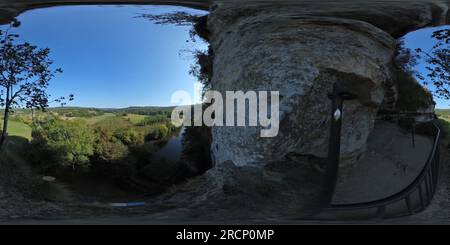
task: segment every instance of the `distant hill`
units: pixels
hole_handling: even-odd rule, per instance
[[[100,109],[98,109],[105,112],[114,113],[127,113],[132,114],[147,115],[166,114],[171,112],[175,107],[171,106],[166,107],[150,106],[143,106],[139,107],[137,106],[133,106],[135,107],[119,108],[104,109],[106,108]]]
[[[450,115],[450,109],[435,109],[436,114],[439,115]]]
[[[443,119],[447,121],[450,121],[450,109],[435,109],[435,112],[437,116],[441,119]]]
[[[123,108],[106,108],[84,107],[69,106],[65,107],[52,107],[48,108],[48,111],[56,112],[60,114],[64,114],[68,113],[73,114],[100,114],[104,113],[127,114],[152,115],[171,113],[170,112],[176,107],[172,106],[135,106]],[[25,113],[32,112],[28,109],[16,109],[13,111],[21,113]],[[0,109],[0,112],[3,112],[3,109]]]

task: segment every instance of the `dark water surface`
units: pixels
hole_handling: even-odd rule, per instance
[[[173,135],[168,141],[160,150],[156,152],[152,158],[155,160],[165,160],[173,162],[180,160],[182,153],[183,147],[182,142],[183,134],[185,130],[184,126],[183,129],[182,127],[177,135]]]
[[[87,202],[123,202],[138,201],[144,199],[145,196],[137,190],[134,189],[107,176],[76,176],[67,181],[68,188],[82,196],[81,199]],[[160,144],[160,149],[150,157],[154,161],[163,161],[169,163],[175,163],[179,161],[182,155],[183,149],[182,140],[185,129],[181,128],[177,134],[172,135],[170,139],[166,142]]]

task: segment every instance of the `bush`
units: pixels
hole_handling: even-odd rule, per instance
[[[100,116],[104,114],[102,111],[94,109],[81,109],[69,108],[63,109],[65,108],[60,108],[58,109],[54,109],[54,111],[66,117],[74,117],[91,118],[96,116]]]
[[[142,121],[137,124],[137,125],[141,126],[150,125],[161,123],[164,123],[169,122],[169,119],[167,115],[165,114],[158,114],[156,115],[146,116]]]
[[[410,74],[406,72],[401,69],[397,69],[398,91],[399,89],[398,97],[396,105],[397,108],[403,111],[410,111],[414,112],[420,109],[426,109],[433,105],[434,103],[432,94],[425,88]]]
[[[146,141],[153,140],[158,140],[167,139],[167,138],[169,135],[169,128],[165,125],[162,124],[158,125],[151,127],[145,139]]]
[[[94,151],[96,159],[104,161],[116,161],[121,159],[125,157],[128,153],[128,148],[120,139],[116,138],[114,131],[110,129],[102,127],[97,127],[94,131],[96,137]]]
[[[153,154],[159,150],[159,147],[153,143],[148,143],[148,142],[141,145],[133,146],[131,149],[132,154],[136,159],[137,164],[138,166],[136,167],[141,167],[150,163],[150,160]]]
[[[41,166],[45,168],[50,166],[69,167],[73,169],[77,167],[87,168],[90,164],[90,158],[94,153],[94,137],[91,130],[81,121],[65,121],[55,118],[47,118],[47,119],[35,121],[32,126],[32,134],[31,149],[33,157],[32,161],[37,161]]]
[[[165,159],[160,159],[158,160],[153,162],[143,167],[139,172],[140,175],[145,178],[153,182],[161,184],[166,183],[173,183],[176,179],[179,167],[178,163],[164,160]]]
[[[123,144],[128,145],[136,145],[143,144],[144,142],[144,138],[143,134],[132,127],[128,128],[125,128],[117,130],[116,131],[114,134],[114,138],[115,137],[121,141],[122,141]]]

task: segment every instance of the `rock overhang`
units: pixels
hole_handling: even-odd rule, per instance
[[[261,12],[270,11],[274,9],[279,10],[284,9],[289,12],[303,18],[314,17],[329,17],[358,20],[369,23],[385,31],[390,34],[395,38],[400,37],[409,32],[423,27],[439,25],[447,23],[449,19],[448,8],[450,1],[446,0],[397,0],[393,1],[379,0],[326,0],[322,1],[300,0],[247,0],[243,1],[229,0],[118,0],[28,0],[0,0],[0,23],[6,23],[23,12],[32,9],[43,7],[70,5],[96,4],[153,4],[182,6],[213,11],[219,6],[228,11],[223,11],[225,24],[226,14],[233,12],[230,16],[236,16],[237,11],[242,15],[252,14],[256,11]]]

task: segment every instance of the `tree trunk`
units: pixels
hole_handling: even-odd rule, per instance
[[[3,123],[3,128],[2,133],[0,137],[0,148],[1,150],[5,142],[7,136],[8,122],[9,116],[10,98],[10,88],[8,88],[7,91],[5,107]]]

